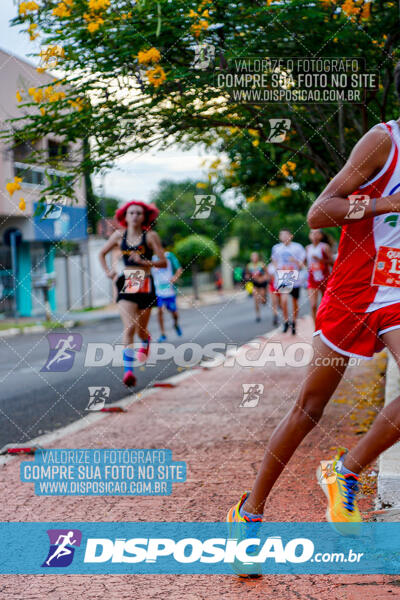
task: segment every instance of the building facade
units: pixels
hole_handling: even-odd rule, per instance
[[[87,219],[85,187],[83,179],[74,186],[75,203],[63,207],[57,219],[34,215],[36,206],[47,183],[46,178],[65,176],[63,171],[26,163],[33,148],[24,142],[15,147],[11,144],[7,145],[0,140],[0,315],[26,317],[44,315],[45,309],[44,282],[51,280],[51,275],[55,270],[55,253],[61,241],[80,242],[87,240]],[[9,129],[8,119],[22,116],[37,107],[19,108],[16,96],[17,90],[54,84],[55,78],[48,73],[39,73],[31,64],[0,49],[0,130]],[[67,164],[70,156],[75,156],[82,151],[81,144],[66,143],[55,133],[35,142],[35,147],[46,152],[50,161],[56,154],[63,157],[63,164]],[[13,181],[15,176],[22,177],[21,188],[10,195],[6,188],[6,184]],[[57,311],[56,290],[54,286],[49,290],[47,298],[51,311]],[[26,202],[25,211],[18,208],[21,197]],[[14,129],[19,126],[15,122]]]

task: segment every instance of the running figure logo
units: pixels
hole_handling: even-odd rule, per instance
[[[349,203],[349,208],[347,213],[345,217],[347,219],[360,219],[364,216],[366,207],[367,207],[371,198],[367,195],[348,195]]]
[[[290,119],[279,119],[275,118],[273,119],[269,119],[270,126],[271,130],[266,142],[275,143],[280,143],[284,141],[287,133],[290,129],[291,121]]]
[[[195,195],[194,198],[195,198],[196,206],[193,214],[190,219],[204,219],[208,218],[211,212],[212,207],[215,206],[216,200],[216,195]]]
[[[278,280],[277,289],[280,293],[290,293],[294,287],[294,283],[298,280],[299,276],[299,271],[295,270],[282,270],[277,269],[277,276]]]
[[[51,529],[46,531],[49,537],[50,546],[46,561],[40,566],[45,567],[65,567],[70,565],[73,560],[75,549],[74,547],[78,547],[81,545],[82,535],[82,531],[75,529]]]
[[[243,394],[243,398],[239,406],[240,407],[250,408],[255,407],[258,405],[260,397],[263,393],[264,389],[264,384],[257,384],[251,383],[249,384],[242,384]]]
[[[137,269],[135,270],[124,270],[124,275],[125,279],[123,289],[123,293],[133,293],[131,294],[137,293],[141,287],[144,281],[145,273],[143,269]]]
[[[194,69],[201,70],[206,70],[209,66],[214,64],[215,56],[215,46],[210,44],[198,44],[195,49],[195,55],[194,60],[192,65]]]
[[[87,411],[100,411],[104,406],[106,401],[110,395],[110,388],[106,386],[89,386],[88,389],[90,397],[88,405],[86,408]]]
[[[72,368],[75,356],[75,352],[80,351],[82,346],[82,336],[76,333],[72,334],[64,333],[50,333],[46,336],[50,346],[48,358],[41,372],[64,372],[69,370]]]

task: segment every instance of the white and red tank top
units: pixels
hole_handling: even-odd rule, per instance
[[[317,245],[311,244],[306,247],[306,251],[307,265],[309,272],[309,280],[312,279],[316,282],[320,282],[326,280],[330,273],[329,265],[324,260],[328,257],[326,250],[326,244],[320,241]]]
[[[388,305],[400,302],[400,288],[392,285],[376,285],[373,281],[376,258],[380,248],[386,252],[385,247],[400,249],[400,213],[387,213],[355,222],[343,226],[338,251],[338,255],[328,282],[326,293],[330,301],[345,309],[357,312],[371,312]],[[400,163],[399,159],[400,139],[400,129],[398,124],[394,119],[386,123],[380,123],[374,126],[386,128],[392,138],[392,146],[385,164],[379,173],[356,190],[352,195],[363,194],[377,198],[377,207],[379,203],[379,198],[389,196],[400,191]],[[400,258],[396,267],[400,270]],[[389,256],[395,256],[395,251],[393,251]],[[396,269],[394,263],[392,268]]]

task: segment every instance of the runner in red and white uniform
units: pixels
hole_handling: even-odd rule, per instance
[[[315,322],[316,315],[320,297],[324,294],[327,282],[330,272],[330,268],[333,263],[332,252],[329,244],[323,241],[324,235],[320,229],[312,229],[309,234],[309,238],[312,243],[306,247],[306,259],[308,270],[308,275],[307,286],[312,316]]]
[[[345,165],[329,183],[311,207],[308,214],[308,225],[314,229],[341,225],[342,231],[338,255],[317,315],[315,336],[313,342],[313,355],[296,402],[274,431],[267,445],[264,457],[251,492],[243,495],[239,502],[228,514],[227,521],[259,523],[268,496],[287,463],[304,438],[318,423],[325,407],[343,377],[350,357],[370,358],[385,346],[389,348],[400,366],[400,119],[376,125],[361,138],[352,151]],[[380,411],[368,432],[349,450],[340,450],[335,459],[328,461],[329,465],[325,475],[319,471],[319,481],[328,498],[327,517],[339,532],[344,533],[343,523],[354,526],[355,535],[360,532],[356,525],[362,520],[356,500],[360,472],[400,439],[400,395]],[[395,89],[400,100],[400,61],[394,71]],[[306,474],[300,472],[297,476],[306,478]],[[347,535],[354,530],[347,529]]]
[[[277,326],[279,323],[279,314],[278,309],[281,309],[280,293],[277,289],[275,285],[276,273],[276,268],[271,261],[267,266],[267,272],[269,276],[269,282],[268,287],[270,292],[271,304],[273,315],[273,326]]]

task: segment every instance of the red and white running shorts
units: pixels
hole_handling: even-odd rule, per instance
[[[317,313],[314,336],[318,334],[327,345],[342,355],[371,359],[374,353],[379,352],[385,347],[380,335],[388,331],[400,328],[400,303],[396,303],[371,312],[357,313],[335,303],[325,294],[322,300]]]

